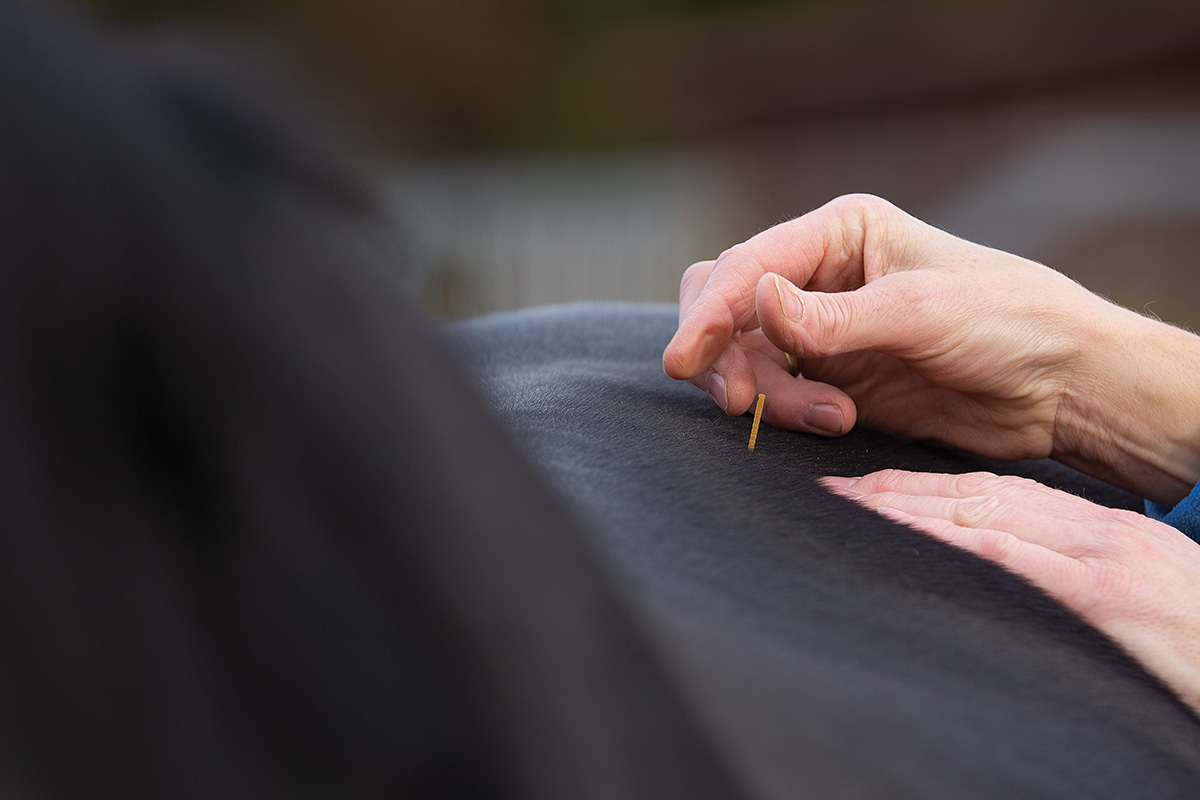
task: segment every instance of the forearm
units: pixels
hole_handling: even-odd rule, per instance
[[[1188,494],[1200,479],[1200,337],[1107,303],[1107,309],[1089,324],[1079,371],[1065,389],[1056,426],[1054,458],[1170,508]]]

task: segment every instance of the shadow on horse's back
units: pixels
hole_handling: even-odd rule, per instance
[[[762,427],[755,453],[746,449],[751,418],[726,418],[704,394],[661,373],[660,353],[676,327],[674,307],[598,305],[538,309],[469,321],[451,329],[470,369],[478,377],[491,406],[550,480],[569,500],[691,707],[749,785],[764,797],[880,798],[1187,797],[1200,790],[1200,724],[1179,701],[1107,639],[1035,588],[993,565],[831,495],[814,481],[824,475],[859,475],[882,468],[961,472],[985,469],[1023,474],[1110,505],[1136,507],[1137,499],[1052,462],[997,463],[864,431],[833,439]]]

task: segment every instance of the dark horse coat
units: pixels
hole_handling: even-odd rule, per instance
[[[661,373],[660,353],[675,330],[675,307],[613,305],[552,308],[482,319],[457,326],[467,364],[481,382],[488,399],[552,482],[570,499],[593,544],[632,603],[677,687],[755,796],[842,798],[1185,797],[1196,790],[1200,727],[1191,714],[1100,634],[1037,590],[995,566],[827,493],[814,480],[823,475],[855,475],[885,467],[947,472],[987,469],[1021,473],[1101,502],[1129,506],[1136,500],[1052,462],[996,463],[860,430],[837,440],[763,427],[753,454],[746,448],[752,418],[729,419],[702,393]]]
[[[1169,692],[1094,630],[1016,578],[820,491],[813,478],[889,466],[968,470],[978,461],[859,432],[837,442],[764,429],[755,455],[745,452],[747,421],[725,419],[702,395],[661,375],[657,354],[671,331],[671,311],[658,307],[578,308],[480,320],[454,329],[451,348],[403,300],[365,220],[368,205],[320,146],[172,59],[52,27],[17,7],[0,4],[0,796],[293,797],[1200,797],[1200,724]],[[1129,500],[1063,470],[1041,464],[1022,468],[1111,502]]]

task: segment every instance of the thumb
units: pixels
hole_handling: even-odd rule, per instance
[[[787,352],[802,358],[821,358],[850,352],[877,351],[900,354],[916,345],[924,325],[914,315],[913,303],[902,302],[887,288],[888,279],[884,278],[852,291],[831,293],[802,291],[779,274],[765,274],[756,286],[757,315],[763,332],[772,343]]]

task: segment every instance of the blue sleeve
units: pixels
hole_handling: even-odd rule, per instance
[[[1148,500],[1145,503],[1147,515],[1179,529],[1195,541],[1200,542],[1200,483],[1189,495],[1179,502],[1174,508],[1168,509]]]

